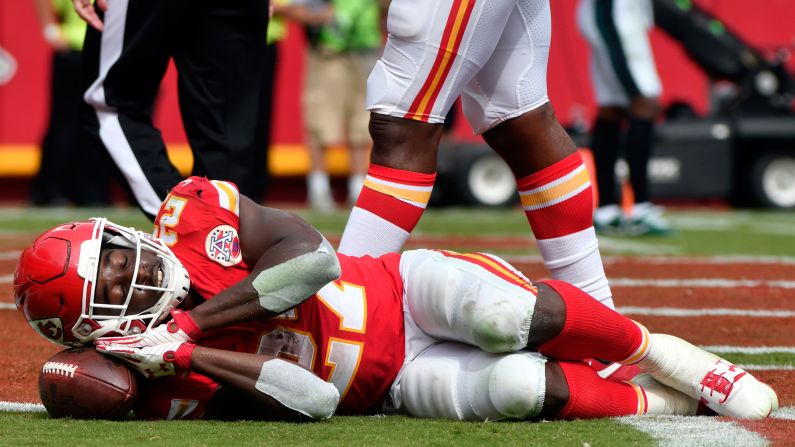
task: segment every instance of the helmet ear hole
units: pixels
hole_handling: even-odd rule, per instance
[[[26,295],[26,294],[22,293],[24,294],[17,294],[15,297],[15,304],[18,310],[22,311],[25,303]]]

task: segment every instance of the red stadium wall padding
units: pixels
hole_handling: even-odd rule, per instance
[[[11,145],[25,145],[38,144],[46,124],[49,66],[49,51],[42,38],[32,1],[2,1],[0,5],[0,46],[12,54],[19,66],[15,75],[6,85],[0,85],[0,150]],[[590,120],[592,113],[592,92],[588,75],[587,46],[577,32],[574,22],[574,10],[578,0],[553,0],[553,40],[549,71],[549,92],[560,120],[567,124],[579,119]],[[793,46],[795,42],[795,27],[790,26],[795,13],[795,3],[790,0],[757,0],[750,9],[746,0],[696,0],[698,4],[718,15],[730,27],[753,44],[768,49],[779,46]],[[304,40],[300,28],[292,26],[287,40],[283,42],[277,78],[276,107],[273,142],[283,144],[303,144],[300,115],[300,95]],[[687,60],[679,46],[660,32],[654,32],[653,42],[665,92],[663,101],[684,100],[692,103],[698,112],[705,112],[707,105],[707,81],[696,66]],[[170,69],[163,86],[156,121],[168,143],[184,143],[185,139],[176,102],[175,71]],[[468,127],[459,119],[458,137],[472,138]],[[795,59],[789,64],[795,70]]]

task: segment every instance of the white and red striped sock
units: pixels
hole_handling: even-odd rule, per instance
[[[593,199],[590,180],[580,154],[575,153],[538,172],[517,180],[522,205],[535,237],[545,265],[553,277],[573,284],[609,307],[614,308],[612,296],[604,270],[593,225]]]
[[[422,215],[430,198],[436,174],[427,174],[385,167],[371,163],[361,191],[344,230],[338,250],[340,253],[352,256],[379,256],[385,253],[399,251]]]

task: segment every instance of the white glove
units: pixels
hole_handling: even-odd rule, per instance
[[[175,375],[178,370],[187,370],[190,366],[191,356],[195,345],[187,342],[170,342],[153,346],[139,347],[134,347],[127,343],[122,343],[97,346],[99,352],[122,359],[150,379],[172,375]]]
[[[101,337],[93,341],[96,347],[122,344],[129,348],[139,348],[177,342],[193,342],[201,335],[201,331],[187,312],[177,311],[171,311],[172,320],[168,322],[155,327],[143,333],[129,336],[115,337]]]

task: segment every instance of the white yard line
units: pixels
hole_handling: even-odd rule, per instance
[[[628,262],[642,264],[687,265],[691,264],[704,265],[748,264],[752,264],[773,265],[777,264],[786,265],[795,265],[795,257],[775,256],[722,255],[716,256],[705,256],[701,257],[691,256],[649,256],[641,258],[635,258],[608,256],[603,258],[605,263]]]
[[[13,274],[8,274],[4,275],[0,275],[0,284],[11,284],[13,280]]]
[[[739,367],[745,370],[750,371],[795,371],[795,366],[789,365],[771,365],[749,364],[738,364]]]
[[[747,430],[734,422],[722,420],[712,417],[658,416],[634,416],[619,418],[618,420],[648,434],[656,440],[660,447],[676,447],[753,446],[765,446],[769,443],[765,438],[754,432]]]
[[[741,316],[757,318],[788,318],[795,317],[795,311],[775,310],[735,309],[726,308],[708,309],[675,308],[671,307],[649,307],[621,306],[616,308],[616,311],[622,314],[627,315],[664,316],[669,317],[688,317],[711,316]]]
[[[789,280],[741,280],[721,278],[704,278],[682,279],[673,278],[657,279],[652,278],[648,279],[626,278],[609,278],[610,286],[629,287],[687,288],[737,288],[741,287],[750,288],[763,287],[789,289],[795,289],[795,281]]]
[[[9,250],[11,251],[6,251],[0,252],[0,261],[13,260],[17,260],[21,252],[20,250]]]
[[[782,353],[795,354],[795,346],[750,346],[746,347],[726,345],[702,345],[701,348],[708,351],[718,354],[734,353],[745,354],[759,354]]]
[[[12,310],[16,309],[15,303],[1,302],[0,303],[0,310]]]
[[[795,407],[783,407],[778,410],[772,413],[771,416],[772,418],[786,420],[795,420]]]
[[[46,411],[42,404],[34,403],[26,403],[16,402],[0,401],[0,412],[42,412]]]
[[[759,256],[737,255],[721,255],[717,256],[645,256],[641,258],[622,256],[602,256],[603,261],[605,265],[629,262],[640,265],[713,265],[740,264],[775,265],[795,265],[795,257],[777,256]],[[503,257],[510,262],[538,263],[542,263],[543,259],[537,255],[517,255]]]

